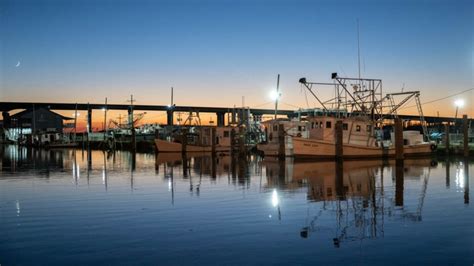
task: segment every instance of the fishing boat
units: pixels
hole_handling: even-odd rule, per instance
[[[202,126],[198,127],[190,127],[182,130],[178,133],[176,133],[163,139],[155,138],[155,144],[158,152],[162,153],[167,152],[175,153],[178,152],[212,152],[212,143],[213,133],[212,127],[206,126]],[[225,152],[229,152],[231,149],[231,127],[215,127],[215,151],[220,153]]]
[[[277,119],[267,120],[262,123],[264,130],[265,141],[261,143],[257,144],[257,149],[265,155],[268,156],[279,156],[279,154],[283,153],[287,156],[293,156],[293,137],[309,138],[308,121],[302,121],[298,119],[283,119],[279,118]]]
[[[391,135],[391,140],[387,141],[382,140],[381,134],[376,134],[374,130],[372,121],[359,117],[347,117],[343,118],[329,117],[310,117],[309,138],[297,137],[293,137],[293,156],[297,157],[334,158],[336,155],[336,140],[335,125],[337,121],[342,121],[343,133],[343,157],[348,159],[363,158],[395,157],[394,136],[393,132]],[[403,131],[404,147],[404,154],[408,156],[429,155],[436,149],[436,145],[431,142],[427,142],[423,140],[423,135],[417,131]]]
[[[290,134],[284,130],[278,131],[280,124],[285,128],[283,121],[272,121],[266,129],[286,136],[279,136],[277,141],[269,141],[267,145],[263,144],[257,147],[267,155],[272,156],[277,155],[292,156],[298,158],[336,158],[336,123],[342,127],[342,154],[337,155],[346,158],[378,158],[395,156],[395,143],[394,134],[386,131],[391,128],[386,122],[398,117],[397,110],[411,99],[415,99],[420,115],[420,123],[423,129],[423,133],[411,130],[403,132],[404,152],[405,156],[418,156],[432,154],[436,149],[436,142],[430,142],[419,99],[420,91],[414,91],[392,93],[382,96],[382,81],[378,79],[344,78],[339,77],[336,72],[331,75],[334,83],[307,82],[305,77],[298,81],[303,84],[319,103],[322,108],[299,111],[298,117],[305,115],[305,127],[304,134]],[[333,86],[335,97],[327,101],[322,101],[313,90],[318,86]],[[286,149],[280,148],[277,153],[270,147],[283,146],[283,142]]]

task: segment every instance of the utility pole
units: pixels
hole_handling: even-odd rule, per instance
[[[130,124],[132,143],[132,151],[135,151],[136,149],[136,145],[135,130],[134,126],[133,109],[133,104],[134,102],[133,95],[131,95],[130,102],[131,103],[130,108],[130,115],[129,113]]]
[[[33,139],[36,133],[36,121],[35,108],[35,104],[33,104],[33,133],[32,131]]]
[[[77,102],[75,106],[74,122],[74,129],[73,142],[76,143],[76,139],[77,125]]]
[[[276,121],[277,117],[278,103],[278,101],[280,96],[279,89],[280,74],[278,74],[277,79],[277,89],[276,93],[275,108],[274,118]]]
[[[106,140],[107,132],[107,113],[108,109],[107,102],[107,96],[105,99],[104,116],[104,129],[103,127],[104,133],[104,141]]]

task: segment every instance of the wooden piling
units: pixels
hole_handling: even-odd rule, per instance
[[[464,160],[464,197],[464,202],[465,204],[469,204],[469,160],[470,159],[466,158]]]
[[[449,159],[446,159],[445,163],[446,175],[446,188],[450,188],[450,164]]]
[[[335,175],[336,173],[335,180],[335,188],[336,196],[338,200],[345,200],[346,198],[346,192],[344,188],[343,175],[344,171],[343,170],[343,160],[336,160],[335,165]]]
[[[403,206],[404,204],[404,161],[402,160],[396,160],[396,164],[395,175],[396,176],[395,181],[395,206]]]
[[[403,160],[404,158],[404,147],[403,130],[403,126],[402,121],[400,118],[396,118],[395,121],[395,150],[396,156],[395,156],[397,160]]]
[[[182,129],[181,134],[181,142],[182,150],[181,150],[183,155],[187,154],[186,153],[187,141],[187,129]]]
[[[335,156],[337,160],[342,160],[343,156],[343,124],[342,120],[340,120],[336,122],[335,127],[335,151]]]
[[[283,124],[279,124],[278,127],[278,136],[279,146],[278,155],[279,159],[284,160],[286,156],[285,151],[285,133],[284,126]]]
[[[216,129],[217,128],[213,127],[211,129],[211,138],[212,138],[211,142],[211,146],[212,156],[215,156],[216,154],[216,144],[217,140]]]
[[[235,141],[236,143],[235,139],[236,133],[234,128],[232,128],[230,133],[231,141],[230,139],[231,143],[231,154],[233,154],[235,150]]]
[[[449,155],[450,145],[449,128],[449,123],[445,124],[445,151],[446,155]]]
[[[217,172],[216,174],[217,170],[217,162],[218,158],[214,157],[211,157],[211,164],[212,162],[211,169],[211,174],[212,180],[216,180]]]
[[[239,128],[239,155],[241,156],[245,156],[246,154],[246,149],[245,144],[246,140],[245,139],[245,134],[244,129],[241,125]]]
[[[467,115],[463,115],[463,155],[466,157],[470,156],[469,155],[469,146],[468,129],[468,119]]]

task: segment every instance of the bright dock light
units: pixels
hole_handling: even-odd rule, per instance
[[[281,93],[277,92],[279,91],[274,90],[270,92],[270,97],[272,101],[274,101],[278,100],[281,95]]]
[[[463,99],[459,99],[454,102],[454,103],[456,107],[463,107],[465,103]]]

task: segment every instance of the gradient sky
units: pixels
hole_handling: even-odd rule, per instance
[[[308,107],[298,79],[303,76],[312,81],[330,82],[330,72],[338,72],[342,76],[357,76],[357,18],[360,22],[360,37],[362,76],[384,79],[384,92],[399,91],[404,84],[406,90],[420,90],[422,103],[473,88],[474,34],[474,6],[473,1],[286,1],[87,1],[46,0],[22,1],[1,0],[0,5],[0,101],[103,102],[106,96],[110,103],[125,103],[130,94],[134,94],[138,104],[169,104],[169,87],[175,87],[175,104],[182,105],[232,106],[242,104],[242,95],[247,106],[272,108],[268,92],[275,87],[277,73],[281,74],[282,108]],[[465,98],[466,106],[460,112],[474,116],[474,96],[473,91],[425,106],[425,114],[453,116],[455,111],[453,103],[456,98]],[[310,107],[314,107],[316,102],[310,98]],[[329,96],[331,92],[323,90],[322,95]]]

